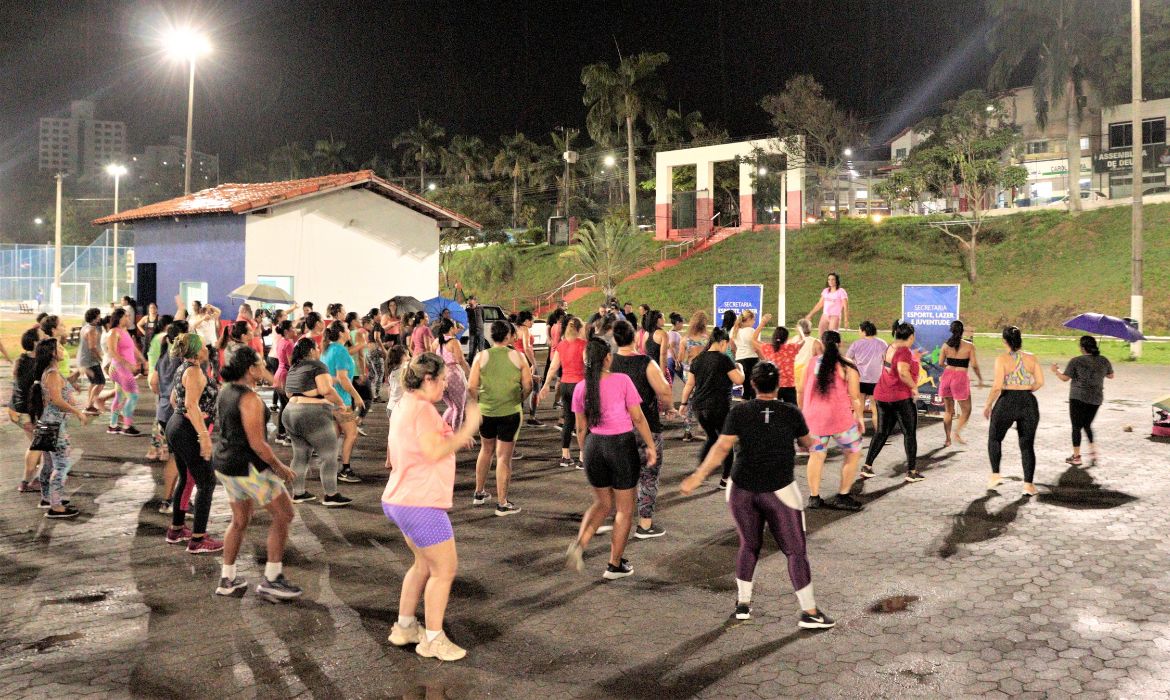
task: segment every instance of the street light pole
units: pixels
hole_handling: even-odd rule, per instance
[[[788,212],[787,205],[787,171],[781,173],[781,209],[779,247],[777,326],[786,326],[786,240]]]
[[[189,86],[186,140],[184,174],[184,196],[191,192],[191,178],[193,143],[193,115],[195,72],[195,57],[192,53],[188,58],[189,66]]]
[[[58,172],[56,176],[55,234],[54,267],[54,282],[51,292],[51,307],[54,314],[61,315],[62,292],[61,287],[62,265],[62,184],[65,174]]]
[[[113,224],[113,258],[112,269],[113,295],[115,302],[119,297],[118,251],[119,237],[119,224],[116,220]],[[114,178],[114,215],[116,216],[119,212],[119,191],[120,177],[128,172],[125,167],[117,164],[109,164],[106,169],[107,173]]]
[[[1141,6],[1141,0],[1131,0],[1131,53],[1133,158],[1131,240],[1131,302],[1130,317],[1137,321],[1140,330],[1143,318],[1143,199],[1144,178],[1142,112]],[[1132,356],[1140,358],[1142,351],[1141,341],[1131,344]]]

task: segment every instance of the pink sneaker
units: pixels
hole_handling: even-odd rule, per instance
[[[168,527],[166,534],[166,542],[170,544],[180,544],[191,539],[192,532],[190,528],[184,526],[180,528]]]
[[[186,551],[190,554],[207,554],[219,552],[224,549],[224,545],[223,541],[217,540],[208,535],[201,538],[192,538],[188,543]]]

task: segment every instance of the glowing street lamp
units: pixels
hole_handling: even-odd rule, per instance
[[[114,178],[114,215],[116,216],[119,212],[119,189],[120,177],[127,173],[127,169],[124,165],[110,163],[106,168],[106,173]],[[113,224],[113,253],[112,258],[113,273],[112,277],[113,285],[113,297],[116,301],[119,297],[118,291],[118,247],[119,223],[115,220]]]
[[[612,155],[605,155],[603,162],[607,168],[614,167],[616,163],[616,158]]]
[[[164,46],[173,59],[187,62],[189,66],[189,86],[187,120],[186,146],[184,170],[184,194],[190,194],[193,142],[193,115],[195,68],[197,59],[210,53],[212,49],[209,39],[204,35],[190,28],[175,28],[166,33],[163,39]]]

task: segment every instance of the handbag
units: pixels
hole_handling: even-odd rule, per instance
[[[32,442],[30,446],[30,450],[44,452],[52,452],[56,451],[60,428],[60,424],[38,421],[35,428]]]

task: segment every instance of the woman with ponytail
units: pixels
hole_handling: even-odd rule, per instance
[[[1052,365],[1052,371],[1063,382],[1071,382],[1069,397],[1069,410],[1072,427],[1073,454],[1065,460],[1069,465],[1078,466],[1082,465],[1081,448],[1081,432],[1083,431],[1089,443],[1090,465],[1096,465],[1098,458],[1092,426],[1095,416],[1104,399],[1104,380],[1114,378],[1114,372],[1110,361],[1101,355],[1095,338],[1086,335],[1080,338],[1081,355],[1070,360],[1062,373],[1057,364]]]
[[[841,336],[837,331],[827,330],[821,335],[825,353],[812,359],[803,390],[803,413],[810,432],[816,443],[811,447],[807,471],[810,496],[807,505],[809,509],[824,507],[849,511],[860,511],[863,505],[848,495],[857,473],[864,431],[864,416],[860,390],[860,375],[855,365],[843,357],[840,350]],[[821,473],[826,459],[830,438],[845,454],[838,494],[835,498],[825,502],[819,495]]]
[[[334,381],[335,389],[344,404],[334,415],[342,435],[341,462],[338,480],[348,483],[360,483],[361,479],[353,470],[350,464],[353,447],[357,439],[357,415],[366,405],[351,381],[356,372],[356,364],[347,346],[349,337],[342,322],[334,322],[324,331],[325,347],[319,359],[325,365]]]
[[[706,348],[692,363],[681,397],[680,411],[689,416],[692,410],[706,434],[706,439],[700,453],[701,463],[717,440],[731,406],[731,392],[733,385],[743,383],[745,378],[741,369],[725,354],[730,341],[727,332],[721,328],[715,328],[711,332]],[[725,488],[733,463],[733,456],[729,453],[724,460],[720,488]]]
[[[44,517],[51,519],[73,518],[80,512],[63,499],[65,481],[73,463],[70,452],[70,440],[65,428],[68,415],[76,415],[83,425],[87,425],[92,418],[73,405],[74,389],[59,372],[59,362],[64,356],[61,345],[57,339],[49,338],[38,342],[35,351],[34,376],[38,379],[31,388],[30,405],[33,419],[41,423],[58,425],[58,431],[53,450],[44,452],[40,478],[42,495],[40,507],[48,509]]]
[[[939,383],[939,395],[943,400],[945,405],[943,424],[946,437],[944,447],[950,447],[952,439],[960,444],[965,444],[961,432],[969,420],[971,413],[971,399],[969,369],[974,371],[982,387],[983,381],[977,359],[974,343],[963,339],[964,325],[960,320],[954,320],[950,326],[951,336],[945,343],[941,351],[941,358],[945,367]],[[961,410],[957,425],[952,429],[956,401]]]
[[[276,421],[278,428],[277,435],[274,440],[276,444],[291,446],[282,418],[283,413],[289,402],[289,398],[285,388],[285,384],[292,365],[291,357],[294,345],[297,341],[297,334],[291,321],[285,319],[274,327],[275,338],[273,348],[273,355],[276,360],[277,368],[273,376],[273,389],[275,404],[279,412]]]
[[[824,353],[822,343],[812,334],[811,324],[807,318],[798,321],[797,326],[799,334],[798,338],[795,342],[799,345],[799,350],[794,360],[794,372],[795,386],[799,388],[804,386],[806,372],[809,363],[814,356]],[[797,394],[798,407],[803,398],[798,389]]]
[[[894,341],[883,355],[882,371],[874,393],[879,415],[879,429],[872,439],[860,477],[866,479],[874,476],[873,465],[897,423],[902,428],[907,466],[905,482],[923,481],[924,477],[916,468],[917,446],[916,434],[917,426],[917,409],[915,405],[920,367],[911,350],[915,339],[914,325],[896,320],[893,326]]]
[[[1024,477],[1024,493],[1030,496],[1038,493],[1033,482],[1036,462],[1034,442],[1040,418],[1038,404],[1034,392],[1042,388],[1044,381],[1042,369],[1034,355],[1022,351],[1022,335],[1020,329],[1014,326],[1004,327],[1002,335],[1006,351],[996,358],[994,383],[984,409],[984,416],[991,421],[989,432],[989,456],[992,472],[988,485],[988,489],[995,489],[1001,484],[1000,467],[1002,456],[1002,441],[1014,423],[1017,429]]]
[[[622,555],[631,530],[636,488],[639,482],[640,464],[635,429],[646,447],[646,464],[652,467],[658,460],[653,436],[641,406],[642,399],[629,375],[610,372],[613,358],[607,343],[597,337],[588,341],[585,352],[585,379],[575,387],[572,398],[572,409],[576,416],[578,443],[583,459],[586,476],[593,490],[594,501],[582,519],[578,535],[567,551],[567,566],[579,572],[584,568],[583,551],[609,513],[615,512],[609,559],[603,578],[612,580],[632,575],[633,569]]]

